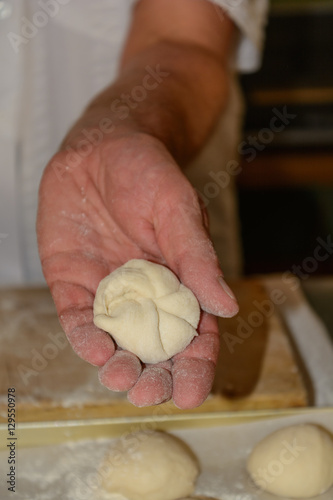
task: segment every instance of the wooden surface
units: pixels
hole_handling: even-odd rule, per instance
[[[212,393],[203,405],[197,409],[185,412],[176,408],[172,403],[146,408],[137,408],[126,401],[126,395],[112,393],[100,385],[96,369],[77,357],[68,344],[58,322],[53,302],[47,289],[0,290],[0,422],[6,422],[7,394],[8,387],[15,387],[17,404],[17,419],[22,422],[64,419],[167,415],[181,413],[191,413],[296,407],[307,406],[310,402],[310,388],[305,384],[300,363],[292,347],[288,334],[275,306],[266,313],[259,312],[263,305],[271,303],[261,282],[252,279],[232,284],[240,303],[240,312],[234,319],[220,319],[221,349],[216,378]]]

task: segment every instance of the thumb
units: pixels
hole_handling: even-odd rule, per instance
[[[239,311],[237,301],[232,291],[223,278],[223,273],[219,265],[218,260],[211,241],[205,228],[203,214],[195,191],[190,184],[183,189],[180,197],[175,191],[175,198],[167,210],[159,214],[159,228],[157,228],[158,243],[167,263],[185,285],[191,289],[196,296],[203,310],[212,314],[223,317],[232,317]]]

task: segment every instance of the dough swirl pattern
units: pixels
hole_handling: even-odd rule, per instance
[[[197,334],[196,329],[199,321],[200,309],[198,302],[192,291],[179,282],[178,278],[168,269],[164,266],[139,259],[133,259],[117,269],[101,281],[98,287],[94,303],[94,324],[109,333],[120,347],[135,353],[144,363],[156,363],[167,360],[184,349]]]

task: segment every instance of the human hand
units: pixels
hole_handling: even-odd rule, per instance
[[[205,216],[200,207],[194,190],[162,143],[148,135],[125,130],[106,138],[76,167],[64,174],[62,181],[56,176],[55,165],[66,164],[66,150],[60,151],[47,166],[41,183],[37,229],[40,254],[46,281],[50,287],[61,323],[74,350],[81,358],[98,367],[101,383],[113,391],[128,391],[128,399],[137,406],[155,405],[170,399],[180,408],[192,408],[201,404],[207,396],[212,385],[219,344],[219,334],[215,315],[229,317],[237,313],[238,306],[230,290],[218,281],[222,274],[205,227]],[[166,265],[194,292],[203,310],[198,329],[199,334],[185,350],[167,362],[143,366],[134,354],[119,349],[107,333],[97,328],[93,322],[93,301],[99,281],[118,267],[133,258],[142,258]]]

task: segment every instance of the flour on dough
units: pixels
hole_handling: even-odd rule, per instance
[[[178,278],[166,267],[144,260],[134,259],[121,266],[100,282],[96,294],[94,304],[94,324],[109,333],[120,347],[134,353],[145,363],[156,363],[167,360],[184,349],[197,334],[196,330],[200,315],[200,306],[192,291],[179,282]]]
[[[129,500],[175,500],[193,493],[195,483],[199,470],[197,460],[186,444],[179,439],[169,434],[155,431],[145,432],[143,431],[126,435],[118,440],[107,455],[100,467],[99,471],[103,479],[103,487],[107,492],[120,495]]]

